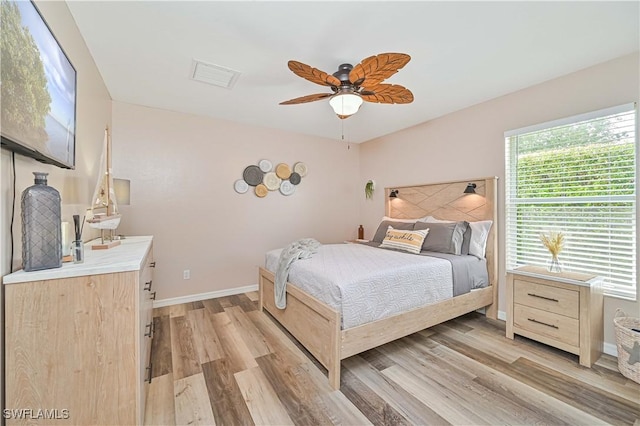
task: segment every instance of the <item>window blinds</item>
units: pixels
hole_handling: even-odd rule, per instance
[[[552,257],[540,240],[540,233],[561,232],[565,235],[565,245],[558,258],[565,269],[595,274],[604,277],[607,294],[635,299],[636,274],[636,112],[634,103],[506,133],[506,260],[508,269],[527,264],[546,266]]]

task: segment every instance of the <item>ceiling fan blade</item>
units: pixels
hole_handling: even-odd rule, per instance
[[[323,94],[314,94],[296,98],[286,101],[281,102],[280,105],[287,105],[305,103],[311,102],[323,99],[331,96],[334,94],[325,93],[321,93]]]
[[[380,83],[394,74],[400,69],[404,67],[411,59],[409,55],[401,53],[383,53],[366,58],[353,68],[348,76],[351,83],[356,83],[359,79],[364,81],[359,85],[368,89]]]
[[[307,80],[320,85],[338,87],[342,84],[339,79],[332,75],[297,61],[290,60],[288,64],[289,69],[295,74]]]
[[[367,88],[367,94],[362,94],[361,97],[364,101],[377,103],[402,104],[411,103],[414,99],[412,92],[401,85],[383,84],[379,84],[376,86]],[[368,94],[369,92],[373,92],[373,94]]]

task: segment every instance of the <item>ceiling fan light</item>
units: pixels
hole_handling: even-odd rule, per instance
[[[332,97],[329,102],[334,111],[337,115],[344,116],[349,116],[356,113],[359,109],[363,102],[362,98],[358,95],[351,93],[341,93],[343,94],[338,94]]]

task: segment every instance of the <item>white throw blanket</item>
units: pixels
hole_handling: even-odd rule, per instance
[[[304,238],[296,241],[290,244],[282,250],[278,262],[278,266],[275,275],[274,292],[275,304],[278,309],[286,309],[286,285],[291,265],[298,259],[305,259],[310,257],[315,254],[318,248],[321,244],[316,240],[312,238]]]

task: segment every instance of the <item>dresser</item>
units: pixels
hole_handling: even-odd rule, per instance
[[[507,313],[506,336],[512,340],[515,334],[527,337],[574,354],[579,355],[579,364],[589,367],[599,359],[603,349],[603,301],[602,278],[592,275],[571,272],[551,273],[545,268],[533,266],[523,266],[507,272]]]
[[[108,250],[91,250],[90,243],[85,245],[85,262],[80,264],[64,263],[62,268],[30,272],[19,271],[3,277],[5,296],[5,371],[6,380],[5,407],[10,412],[6,423],[77,424],[142,424],[147,387],[151,379],[150,351],[153,334],[152,305],[155,294],[153,287],[153,237],[126,237],[120,245]]]

